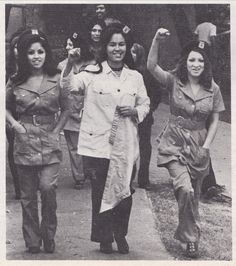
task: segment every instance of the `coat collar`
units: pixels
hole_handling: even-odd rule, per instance
[[[125,64],[123,69],[122,70],[120,77],[120,81],[122,82],[126,80],[126,79],[130,74],[130,70],[126,64]],[[110,67],[107,62],[108,61],[105,61],[102,63],[103,71],[106,75],[107,74],[113,73],[112,69]]]
[[[189,83],[188,82],[185,86],[180,80],[177,80],[177,83],[179,88],[183,93],[194,101],[198,101],[202,99],[207,98],[211,96],[212,96],[213,92],[213,87],[211,86],[212,87],[208,90],[207,90],[202,86],[200,86],[200,89],[197,95],[194,95],[192,91],[192,89]]]
[[[35,88],[34,83],[27,80],[27,81],[17,86],[18,87],[22,89],[30,91],[35,93],[40,94],[44,93],[49,90],[56,86],[59,78],[59,74],[57,74],[51,77],[46,74],[44,74],[42,82],[39,88]]]

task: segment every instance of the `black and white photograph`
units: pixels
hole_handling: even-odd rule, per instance
[[[2,178],[5,190],[1,196],[4,202],[5,244],[5,262],[20,261],[116,261],[196,261],[233,262],[233,199],[231,124],[233,118],[231,104],[232,38],[231,34],[233,2],[157,2],[96,2],[64,1],[36,2],[6,1],[1,4],[5,18],[3,29],[2,47],[5,60],[2,71],[5,89],[2,90],[3,109],[3,151],[5,174]]]

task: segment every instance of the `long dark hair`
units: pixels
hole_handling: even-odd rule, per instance
[[[92,18],[89,22],[88,24],[88,28],[87,28],[89,36],[89,40],[91,40],[91,34],[90,34],[92,30],[95,25],[99,25],[102,29],[102,32],[106,27],[106,26],[105,22],[101,19],[96,18]]]
[[[192,49],[186,53],[184,53],[178,62],[176,68],[174,72],[183,84],[185,84],[189,81],[188,80],[187,59],[191,51],[194,51],[199,53],[202,55],[204,62],[204,70],[201,75],[199,80],[199,84],[203,86],[206,90],[210,89],[212,82],[212,77],[213,79],[212,73],[212,69],[211,64],[208,57],[205,52],[201,49],[196,47]]]
[[[134,43],[132,47],[134,49],[136,56],[136,61],[134,62],[135,66],[135,69],[141,73],[142,74],[144,74],[146,70],[146,63],[147,65],[146,59],[146,55],[145,50],[143,46],[137,43]]]
[[[105,28],[105,29],[102,33],[101,39],[102,45],[102,52],[101,61],[107,60],[107,51],[106,53],[108,43],[109,43],[114,33],[115,34],[120,34],[124,37],[126,44],[126,53],[123,61],[129,68],[133,69],[135,68],[133,59],[130,51],[133,44],[133,41],[132,36],[130,32],[130,30],[126,30],[127,28],[128,27],[124,25],[119,23],[113,23]]]
[[[12,75],[16,73],[17,69],[17,60],[15,56],[15,47],[17,50],[17,44],[19,37],[26,29],[21,27],[17,31],[12,34],[9,41],[7,42],[9,46],[8,47],[8,54],[6,51],[6,81]]]
[[[83,37],[80,33],[76,32],[73,32],[73,33],[69,35],[66,39],[66,40],[70,39],[73,44],[73,48],[80,48],[81,50],[80,57],[81,61],[88,61],[93,59],[93,55],[90,51],[89,49],[88,42],[87,38]]]
[[[28,50],[32,44],[37,42],[40,43],[45,50],[46,54],[45,62],[43,66],[43,72],[49,75],[50,76],[54,76],[55,74],[60,72],[56,67],[56,65],[53,59],[52,52],[45,34],[38,30],[33,30],[29,29],[31,30],[27,30],[21,34],[17,43],[18,55],[17,61],[18,69],[17,73],[11,79],[16,83],[22,83],[24,82],[30,77],[31,73],[31,69],[29,64],[27,55],[28,51]]]

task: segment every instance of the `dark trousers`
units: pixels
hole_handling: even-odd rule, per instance
[[[14,151],[14,140],[15,134],[13,130],[7,127],[6,128],[6,134],[8,142],[8,158],[9,166],[13,179],[13,181],[15,192],[16,197],[20,197],[20,188],[19,177],[17,171],[17,167],[14,161],[13,153]]]
[[[138,183],[140,186],[144,186],[149,185],[150,181],[149,180],[149,168],[151,156],[152,149],[151,142],[151,130],[153,122],[153,118],[152,113],[151,111],[147,116],[142,123],[140,123],[138,127],[139,136],[140,164],[138,175]]]
[[[57,207],[56,198],[56,193],[57,181],[59,169],[59,163],[55,163],[50,165],[38,166],[30,166],[18,165],[17,168],[20,177],[21,197],[22,212],[23,218],[23,223],[22,227],[23,231],[23,236],[25,241],[26,247],[37,247],[41,245],[41,239],[46,240],[53,240],[56,232],[57,222],[56,211]],[[41,225],[39,225],[38,205],[37,192],[39,188],[41,195],[41,214],[42,216]]]
[[[128,231],[128,226],[132,203],[132,196],[128,197],[123,200],[114,208],[110,210],[100,213],[99,212],[108,170],[109,164],[109,159],[97,158],[83,156],[84,173],[91,179],[91,184],[92,190],[91,194],[92,198],[92,222],[91,237],[91,241],[98,242],[113,242],[115,238],[126,236]]]

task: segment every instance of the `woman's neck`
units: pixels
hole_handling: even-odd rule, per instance
[[[92,47],[97,48],[101,46],[100,40],[99,42],[96,42],[92,40],[91,43]]]
[[[113,69],[118,69],[123,68],[124,64],[123,61],[119,62],[113,62],[109,60],[107,60],[109,66]]]
[[[38,76],[42,76],[43,74],[43,69],[41,69],[35,70],[35,69],[31,71],[31,76],[36,76],[34,77]]]
[[[199,85],[199,77],[193,77],[189,75],[188,77],[189,83],[195,85]]]

